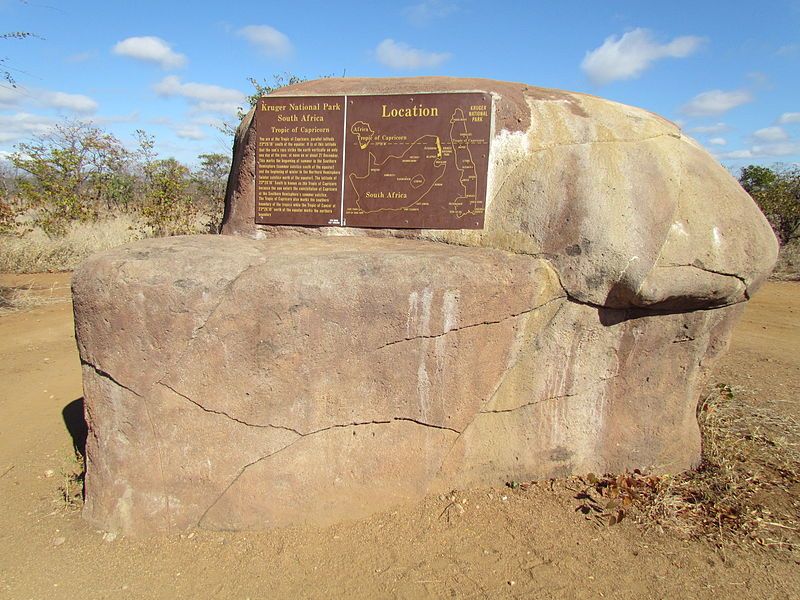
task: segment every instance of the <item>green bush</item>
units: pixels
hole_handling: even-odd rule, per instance
[[[743,168],[740,173],[739,181],[743,188],[751,195],[771,224],[782,247],[796,239],[800,234],[800,166],[779,165],[771,167],[752,165]]]
[[[0,169],[0,233],[23,235],[33,230],[41,231],[54,240],[65,237],[75,224],[106,221],[129,214],[143,235],[163,236],[217,230],[223,211],[225,184],[230,166],[230,158],[222,154],[200,154],[198,167],[194,171],[174,158],[159,158],[155,152],[155,138],[138,130],[138,149],[129,150],[114,136],[93,125],[77,121],[63,121],[47,134],[17,145],[11,161],[16,173],[7,168]]]

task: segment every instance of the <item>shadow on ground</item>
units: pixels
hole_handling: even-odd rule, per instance
[[[80,453],[80,456],[85,456],[85,450],[88,433],[88,427],[85,420],[84,411],[84,399],[81,397],[67,404],[62,410],[62,416],[66,427],[73,440],[73,446],[76,452]]]

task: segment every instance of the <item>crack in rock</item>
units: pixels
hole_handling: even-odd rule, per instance
[[[197,527],[202,527],[202,524],[208,514],[222,499],[244,474],[247,470],[259,463],[271,458],[289,448],[300,441],[304,438],[333,429],[346,429],[348,428],[372,425],[389,424],[393,422],[407,422],[426,427],[455,433],[457,438],[460,433],[458,430],[452,428],[430,424],[410,418],[400,417],[394,417],[387,420],[376,420],[333,425],[303,434],[299,434],[299,437],[282,447],[243,466],[238,473],[233,479],[220,493],[199,518],[197,522]]]
[[[560,395],[552,396],[537,400],[520,405],[507,409],[480,410],[477,414],[498,414],[514,412],[525,408],[547,402],[576,396],[578,393],[569,393]]]
[[[665,263],[667,264],[659,265],[666,268],[689,267],[710,273],[734,278],[738,280],[747,288],[747,283],[743,276],[736,274],[712,269],[696,264]]]
[[[298,442],[303,437],[298,437],[298,438],[277,450],[259,458],[243,466],[238,473],[224,489],[219,494],[198,519],[197,522],[197,527],[202,527],[203,522],[209,513],[223,498],[249,468],[257,464],[274,456]]]
[[[267,262],[265,258],[249,264],[238,274],[230,281],[224,287],[219,294],[219,299],[211,310],[209,310],[201,325],[193,329],[191,336],[187,345],[186,352],[191,342],[196,338],[200,331],[205,328],[209,320],[214,316],[216,312],[228,298],[228,294],[239,280],[256,267],[264,265]]]
[[[715,270],[696,264],[683,264],[667,263],[669,264],[660,265],[667,268],[687,267],[696,269],[718,275],[734,278],[740,281],[744,288],[743,292],[744,300],[746,301],[750,300],[749,286],[745,278],[738,274]],[[725,304],[724,306],[728,306],[736,304],[742,301]]]
[[[484,407],[492,403],[498,394],[510,372],[515,369],[522,357],[518,356],[514,364],[505,371],[497,385],[491,393],[488,399],[481,402],[479,409],[475,413],[470,421],[454,439],[450,447],[444,455],[437,471],[433,478],[435,480],[440,476],[449,457],[452,453],[458,442],[465,433],[470,429],[481,414],[484,414]],[[547,329],[555,322],[565,305],[563,301],[544,326],[543,329]],[[569,297],[562,284],[562,288],[566,295],[557,297],[539,306],[539,309],[554,301],[565,300],[569,301]],[[556,274],[560,285],[560,275]]]
[[[110,381],[115,385],[124,389],[132,393],[139,398],[143,398],[142,394],[139,393],[133,389],[123,384],[116,379],[109,373],[101,369],[92,363],[82,358],[80,360],[81,364],[90,367],[99,376]]]
[[[523,316],[533,312],[555,301],[562,300],[566,296],[557,296],[541,304],[517,313],[514,313],[500,319],[468,324],[459,327],[455,327],[438,334],[412,336],[391,341],[379,346],[376,350],[381,350],[387,347],[410,341],[426,339],[435,339],[440,338],[452,333],[483,326],[489,326],[503,323],[509,320]]]
[[[598,139],[590,140],[565,142],[534,148],[529,150],[529,154],[533,154],[555,149],[579,146],[589,146],[599,144],[632,144],[644,142],[665,137],[670,137],[679,140],[683,137],[680,133],[665,132],[639,138]]]
[[[208,408],[162,381],[156,382],[206,412],[222,416],[248,427],[284,430],[295,434],[299,437],[306,437],[320,433],[331,429],[376,424],[388,424],[397,421],[411,422],[429,428],[451,431],[455,433],[460,433],[460,431],[454,428],[425,422],[409,417],[399,417],[397,416],[386,419],[379,419],[367,421],[357,421],[341,424],[335,424],[320,428],[312,431],[304,432],[282,425],[250,423],[235,417],[226,412]]]
[[[201,404],[190,397],[180,392],[162,380],[156,383],[168,389],[177,395],[183,398],[207,413],[219,415],[240,424],[248,427],[277,429],[287,431],[295,434],[301,437],[307,435],[301,432],[289,427],[270,424],[260,424],[248,422],[235,417],[226,412],[209,408]]]
[[[142,403],[149,422],[158,459],[161,478],[161,484],[163,493],[166,512],[166,523],[168,533],[172,528],[170,515],[171,511],[169,496],[167,488],[162,449],[155,426],[155,422],[152,416],[148,402],[145,396],[120,382],[109,373],[99,368],[95,365],[81,358],[81,364],[85,365],[94,370],[96,374],[102,378],[106,379],[115,385],[130,392],[142,400]]]

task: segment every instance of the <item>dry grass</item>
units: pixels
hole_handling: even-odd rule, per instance
[[[50,238],[39,228],[24,230],[30,219],[18,219],[17,227],[24,233],[0,234],[0,273],[31,273],[71,271],[92,254],[147,237],[153,237],[154,233],[144,222],[129,214],[121,214],[109,219],[85,223],[73,222],[64,236]],[[200,214],[191,224],[190,230],[195,233],[204,233],[217,232],[213,215]]]
[[[719,383],[698,407],[698,418],[703,436],[702,464],[698,469],[673,476],[653,476],[638,472],[598,477],[591,475],[576,480],[581,489],[575,498],[580,501],[578,510],[600,523],[613,524],[626,517],[634,519],[646,527],[652,527],[688,538],[704,538],[720,548],[729,545],[747,545],[795,552],[800,550],[800,422],[768,404],[758,407],[738,399],[734,389]]]
[[[121,215],[114,219],[90,223],[74,223],[65,236],[51,239],[40,230],[35,229],[22,235],[0,235],[0,272],[19,273],[52,272],[71,270],[93,253],[115,247],[143,237],[136,221],[131,216]]]
[[[0,285],[0,316],[20,311],[28,310],[43,305],[69,301],[69,295],[65,293],[66,286],[54,286],[44,289],[38,289],[30,285],[20,286]]]
[[[699,469],[676,477],[662,479],[646,515],[660,526],[683,532],[688,535],[705,535],[719,544],[731,542],[792,550],[800,550],[800,422],[766,402],[763,406],[755,406],[738,399],[734,389],[720,383],[701,403],[698,416],[703,434],[703,463]]]
[[[58,502],[65,512],[77,511],[82,509],[83,505],[84,483],[85,473],[84,458],[77,450],[61,471],[62,484],[58,488],[59,495]]]
[[[777,263],[772,275],[772,279],[788,281],[800,281],[800,240],[795,240],[781,247]]]

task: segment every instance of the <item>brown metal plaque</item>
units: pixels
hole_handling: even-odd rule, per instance
[[[347,226],[370,227],[457,229],[479,229],[483,227],[490,130],[491,96],[479,93],[438,93],[434,94],[372,96],[353,96],[347,98],[347,118],[344,205],[344,218]]]
[[[259,224],[321,225],[341,225],[342,160],[345,102],[344,97],[263,97],[258,101],[255,117],[255,125],[257,138],[255,220]]]
[[[491,127],[491,95],[483,93],[435,93],[431,94],[322,97],[267,97],[260,99],[255,119],[258,138],[256,189],[256,222],[268,224],[334,225],[361,227],[459,229],[479,229],[483,227]],[[304,118],[323,119],[317,129],[330,130],[323,133],[303,127]]]

